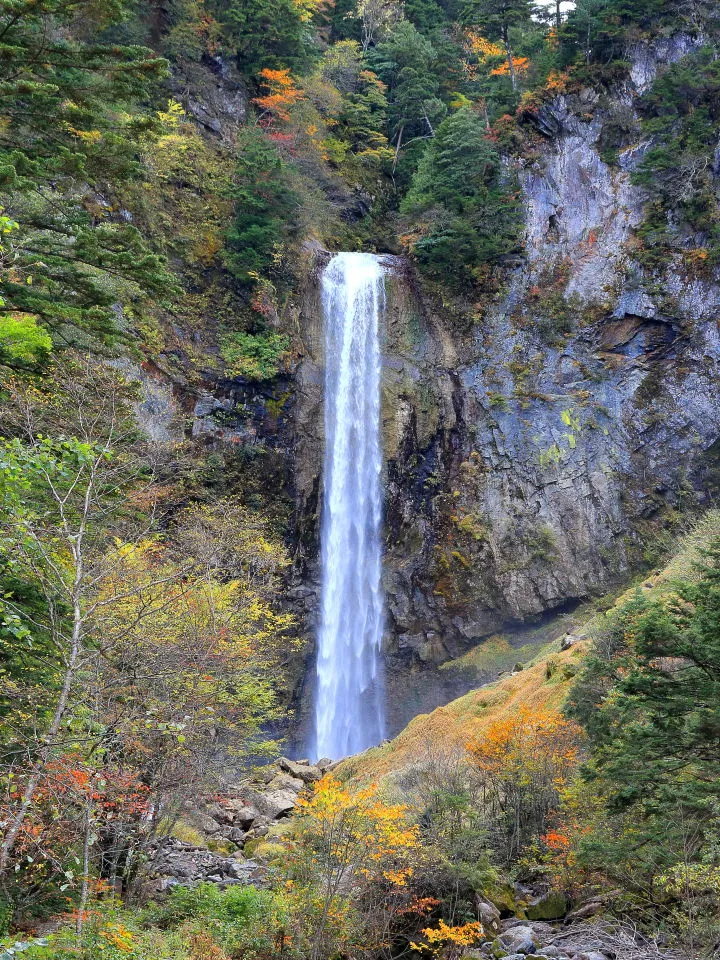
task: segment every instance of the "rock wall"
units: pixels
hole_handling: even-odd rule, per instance
[[[461,675],[436,669],[499,630],[512,630],[620,582],[640,559],[657,531],[714,494],[720,478],[720,335],[720,279],[671,261],[661,276],[648,276],[634,259],[634,229],[643,218],[644,195],[629,179],[649,144],[640,142],[621,152],[612,168],[601,157],[602,126],[617,111],[631,117],[659,66],[687,54],[696,41],[683,35],[631,49],[631,80],[611,93],[591,91],[560,97],[540,109],[534,121],[541,141],[536,159],[517,165],[525,209],[526,258],[509,276],[504,291],[475,304],[458,305],[424,289],[408,262],[388,256],[388,306],[383,337],[383,438],[385,457],[388,716],[393,734],[411,718],[465,692]],[[310,243],[303,253],[303,277],[276,321],[293,340],[294,371],[266,385],[221,379],[210,373],[171,383],[157,367],[140,371],[146,397],[140,413],[152,435],[166,438],[183,432],[210,454],[222,445],[254,465],[257,495],[293,505],[288,537],[295,563],[285,597],[308,641],[308,656],[288,655],[286,690],[297,711],[297,742],[302,745],[312,698],[312,648],[318,608],[319,574],[317,563],[323,442],[323,361],[319,274],[330,253]],[[231,139],[247,105],[241,82],[222,63],[203,66],[197,94],[184,98],[188,111],[211,136]]]
[[[688,51],[691,40],[680,36],[659,50],[636,49],[631,83],[602,99],[591,91],[557,99],[540,110],[536,124],[544,139],[539,159],[518,168],[526,210],[526,257],[494,304],[477,304],[475,321],[468,326],[451,308],[423,294],[409,264],[388,257],[388,307],[384,334],[383,431],[386,466],[386,552],[388,708],[391,730],[462,691],[450,690],[435,668],[497,631],[559,609],[620,582],[642,558],[648,541],[680,512],[706,501],[716,478],[720,430],[720,285],[717,278],[689,274],[670,262],[661,276],[649,277],[633,259],[633,228],[642,221],[644,197],[629,177],[648,145],[640,144],[621,152],[617,167],[602,161],[598,144],[604,122],[613,110],[634,110],[637,94],[649,84],[659,58],[672,61]],[[317,570],[314,562],[322,453],[322,348],[317,283],[312,279],[295,319],[302,350],[293,415],[296,429],[295,469],[300,525],[306,532],[307,625],[311,635],[316,606]],[[317,255],[312,275],[316,277],[326,255]],[[309,702],[308,685],[300,692],[300,703]]]

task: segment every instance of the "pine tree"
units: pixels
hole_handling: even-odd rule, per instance
[[[236,49],[239,69],[250,77],[254,77],[264,68],[277,69],[288,67],[296,70],[307,64],[310,52],[310,40],[302,19],[299,5],[292,0],[231,0],[230,3],[220,5],[218,15],[227,37]]]
[[[468,108],[462,108],[441,123],[421,160],[401,209],[406,214],[424,219],[428,224],[424,235],[414,244],[413,253],[428,274],[444,281],[465,284],[471,283],[477,267],[494,262],[517,247],[519,234],[516,209],[511,182],[504,182],[499,154],[487,137],[484,123],[480,116]]]
[[[572,697],[571,712],[587,729],[591,754],[583,776],[598,793],[610,815],[611,830],[589,832],[583,841],[585,861],[617,876],[634,875],[639,883],[686,858],[692,863],[702,863],[712,842],[720,804],[720,538],[704,554],[698,581],[680,583],[673,598],[652,602],[639,595],[614,615],[611,625],[582,674]]]
[[[526,26],[530,23],[533,11],[532,0],[467,0],[463,12],[463,19],[466,24],[480,28],[490,39],[501,39],[505,49],[513,89],[517,88],[517,75],[511,47],[510,29]]]
[[[234,222],[228,234],[228,250],[226,262],[230,270],[242,283],[250,284],[271,267],[274,253],[281,245],[293,228],[297,203],[296,197],[287,185],[280,156],[269,138],[258,127],[248,127],[243,132],[239,145],[238,165],[232,195],[236,205]]]
[[[115,307],[123,283],[127,297],[167,291],[170,279],[158,258],[149,251],[134,225],[111,215],[111,204],[91,203],[93,185],[106,194],[122,181],[140,174],[136,140],[149,121],[126,110],[126,105],[148,95],[167,65],[148,49],[105,42],[102,33],[125,14],[123,0],[99,4],[91,0],[6,0],[0,11],[0,179],[7,213],[17,226],[3,243],[2,312],[6,329],[12,320],[49,327],[56,342],[72,341],[80,330],[102,341],[117,332]],[[6,348],[4,361],[22,365],[22,358],[9,356]]]

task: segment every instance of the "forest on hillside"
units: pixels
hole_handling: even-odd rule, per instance
[[[505,713],[482,715],[454,748],[422,744],[413,766],[364,777],[362,757],[334,767],[282,760],[295,707],[289,689],[308,644],[287,595],[308,543],[294,532],[295,508],[280,458],[237,432],[226,443],[193,428],[193,402],[209,384],[241,384],[246,407],[262,402],[274,429],[286,409],[300,356],[292,312],[313,251],[365,251],[405,258],[422,293],[461,333],[478,329],[524,267],[526,202],[518,175],[538,160],[554,132],[551,105],[561,98],[584,123],[598,121],[601,164],[617,174],[626,152],[641,151],[627,179],[643,192],[642,216],[631,230],[632,282],[663,298],[668,263],[694,284],[717,284],[720,249],[720,6],[709,0],[406,0],[0,0],[0,959],[287,960],[498,958],[534,954],[572,960],[709,960],[720,951],[720,530],[707,498],[675,511],[659,539],[649,533],[640,578],[629,591],[587,600],[588,631],[571,655],[557,643],[536,660],[541,687]],[[528,293],[538,342],[557,350],[592,317],[566,290],[561,268]],[[682,36],[685,45],[636,96],[632,84],[632,52]],[[167,426],[148,428],[146,387],[159,370],[180,397]],[[159,861],[168,849],[209,860],[207,875],[158,885]],[[451,522],[475,544],[487,539],[482,519],[456,510]],[[439,551],[442,581],[463,578],[470,561]],[[532,557],[553,563],[553,535],[539,526]],[[278,812],[247,808],[264,803],[267,788],[294,795]],[[568,447],[575,447],[579,419],[563,409]],[[231,791],[251,776],[254,802]],[[577,950],[557,932],[564,917]],[[513,921],[546,921],[540,933]]]

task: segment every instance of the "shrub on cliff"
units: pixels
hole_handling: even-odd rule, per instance
[[[422,270],[435,279],[469,286],[478,275],[478,267],[496,263],[504,256],[519,249],[519,229],[518,214],[512,181],[502,165],[499,153],[488,137],[481,117],[469,108],[463,108],[442,122],[423,157],[400,209],[420,225],[417,234],[411,238],[410,247]]]

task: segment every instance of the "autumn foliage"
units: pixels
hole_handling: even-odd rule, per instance
[[[303,98],[303,91],[297,85],[289,69],[274,69],[264,68],[260,74],[262,84],[266,89],[266,93],[254,99],[254,102],[261,112],[261,119],[265,126],[273,125],[280,121],[285,122],[289,121],[291,117],[290,111],[293,106]]]
[[[392,920],[413,900],[408,886],[414,874],[414,863],[421,846],[418,826],[411,821],[407,806],[388,803],[379,798],[376,784],[353,792],[329,774],[316,785],[311,796],[300,800],[298,834],[291,844],[289,854],[291,867],[289,887],[301,919],[296,935],[304,938],[311,958],[330,956],[341,940],[363,942],[366,948],[373,943],[378,951],[386,946]]]
[[[557,804],[560,791],[567,783],[578,763],[581,731],[577,724],[553,710],[522,705],[511,717],[498,719],[478,738],[467,745],[482,785],[483,801],[495,822],[496,842],[508,860],[517,856],[526,842],[544,830],[550,813]]]

